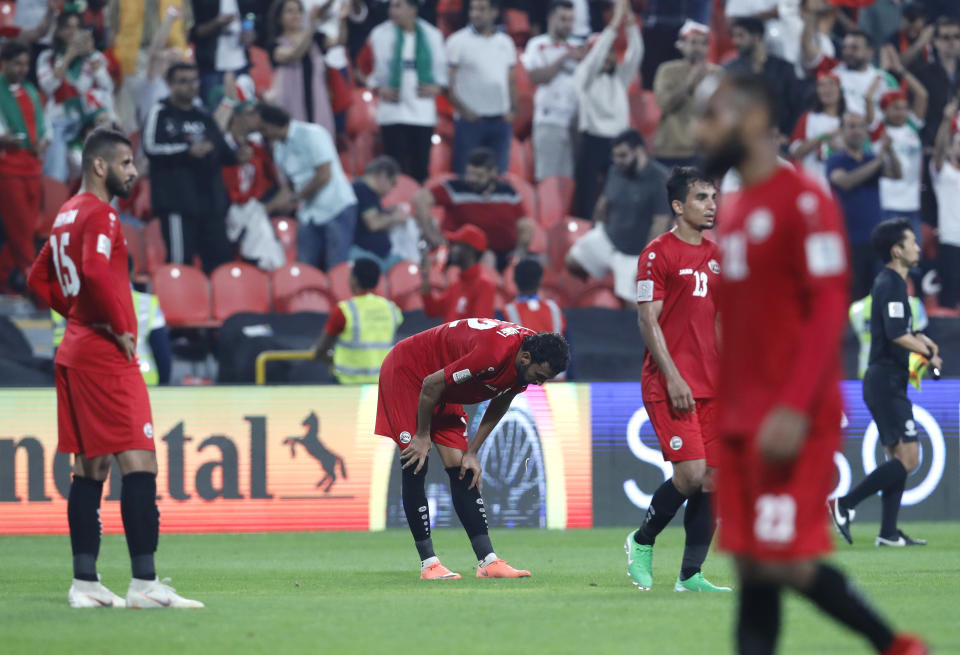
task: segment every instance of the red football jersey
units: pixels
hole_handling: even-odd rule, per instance
[[[524,338],[535,332],[511,323],[485,318],[468,318],[447,323],[404,339],[395,346],[394,353],[398,360],[396,365],[411,370],[415,378],[421,380],[443,368],[447,386],[442,397],[443,402],[470,404],[493,398],[507,391],[523,392],[527,386],[518,380],[515,359]]]
[[[715,397],[719,365],[716,318],[718,303],[717,295],[720,272],[718,247],[715,242],[705,238],[699,246],[684,242],[672,232],[666,232],[650,242],[640,256],[638,263],[637,302],[663,301],[659,322],[668,350],[680,374],[697,400]],[[644,401],[669,400],[664,375],[648,350],[645,355],[641,380]]]
[[[67,328],[55,360],[60,365],[95,371],[116,373],[118,369],[139,367],[137,361],[127,361],[113,338],[101,326],[108,325],[116,333],[130,332],[136,337],[137,329],[128,274],[127,249],[118,218],[113,208],[90,193],[82,193],[68,200],[61,208],[55,220],[51,235],[41,251],[30,272],[29,286],[57,312],[67,317]]]
[[[750,188],[723,197],[718,218],[722,272],[720,304],[721,327],[720,406],[720,431],[727,437],[750,438],[771,409],[782,404],[805,413],[818,425],[834,425],[839,429],[841,398],[838,385],[841,359],[841,343],[846,320],[848,273],[846,237],[840,212],[833,199],[815,181],[791,169],[779,168],[771,177]]]

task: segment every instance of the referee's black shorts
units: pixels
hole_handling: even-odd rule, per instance
[[[864,400],[878,428],[880,442],[886,447],[892,447],[901,442],[918,442],[918,433],[912,411],[912,405],[906,394],[907,372],[894,371],[885,367],[872,366],[867,369],[863,382],[863,394]]]

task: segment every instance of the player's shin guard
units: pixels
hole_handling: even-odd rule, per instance
[[[774,655],[780,627],[781,593],[779,586],[769,584],[745,583],[741,587],[736,638],[738,655]]]
[[[823,611],[838,621],[867,638],[879,652],[886,650],[893,641],[894,636],[887,622],[868,604],[843,573],[827,564],[820,562],[810,588],[801,591]]]
[[[104,482],[85,477],[74,475],[71,483],[68,500],[68,520],[73,558],[74,579],[97,582],[96,563],[99,551],[102,528],[99,514]]]
[[[634,535],[635,541],[643,545],[653,545],[657,536],[667,526],[687,498],[675,488],[672,478],[660,485],[654,493],[643,523]]]
[[[428,460],[425,460],[419,474],[414,475],[412,466],[401,471],[401,487],[403,508],[419,555],[422,561],[435,556],[431,537],[430,526],[429,507],[425,489],[425,484],[428,467]]]
[[[702,491],[698,491],[688,498],[684,516],[684,525],[686,534],[680,579],[685,581],[700,571],[708,553],[714,530],[714,523],[712,514],[710,494]]]
[[[123,475],[121,495],[121,512],[131,563],[133,578],[148,580],[155,580],[154,553],[158,542],[159,526],[159,515],[156,503],[156,475],[148,472],[134,472]]]
[[[488,526],[482,497],[478,488],[467,489],[471,481],[469,475],[460,480],[460,467],[446,467],[446,471],[450,479],[451,494],[454,508],[470,540],[478,561],[482,561],[494,551],[488,534]]]

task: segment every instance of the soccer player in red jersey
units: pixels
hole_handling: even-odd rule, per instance
[[[71,607],[204,607],[200,602],[183,598],[157,579],[153,561],[159,534],[159,515],[155,500],[157,464],[149,396],[136,359],[137,326],[129,286],[127,249],[118,217],[109,204],[115,196],[128,197],[137,175],[130,142],[119,132],[97,129],[85,141],[82,154],[83,189],[61,207],[49,238],[31,268],[28,283],[35,294],[67,319],[67,328],[55,359],[58,412],[58,451],[75,454],[75,467],[68,500],[68,518],[73,556],[74,579],[67,597]],[[101,529],[99,515],[103,485],[115,456],[122,474],[121,511],[131,561],[132,577],[125,601],[100,584],[96,568]]]
[[[478,559],[477,578],[511,578],[531,576],[529,571],[517,570],[496,556],[489,537],[485,510],[480,491],[482,469],[477,455],[480,447],[506,413],[514,397],[531,384],[542,384],[567,368],[570,356],[566,341],[558,333],[540,333],[509,323],[486,318],[468,318],[446,323],[400,341],[387,356],[380,370],[376,434],[393,439],[401,449],[402,473],[402,504],[420,557],[422,579],[457,579],[461,577],[441,564],[433,549],[425,484],[430,448],[435,445],[450,480],[452,503]],[[467,417],[462,405],[476,403],[491,400],[472,439],[467,443]]]
[[[715,395],[719,361],[717,345],[717,285],[720,273],[717,244],[703,236],[703,231],[714,228],[717,192],[714,183],[693,167],[674,168],[667,182],[669,200],[677,225],[648,244],[639,257],[637,280],[638,321],[646,348],[641,383],[644,404],[666,460],[673,464],[673,475],[655,491],[642,525],[627,537],[628,571],[635,585],[645,591],[652,587],[652,561],[654,541],[686,500],[687,504],[684,516],[686,540],[680,574],[674,586],[674,591],[731,591],[706,581],[701,571],[714,532],[710,501],[717,456]]]
[[[847,307],[848,262],[843,220],[833,199],[813,179],[776,165],[776,101],[762,78],[731,76],[723,80],[706,101],[695,130],[705,151],[707,174],[717,176],[734,166],[743,179],[743,189],[722,199],[718,222],[722,274],[720,299],[721,339],[718,388],[720,447],[716,485],[716,505],[720,521],[720,546],[735,555],[739,584],[738,652],[742,655],[774,654],[780,626],[781,588],[786,586],[804,595],[826,613],[869,640],[878,652],[898,655],[927,653],[922,640],[904,635],[894,635],[888,623],[875,612],[842,572],[819,558],[832,547],[823,509],[835,479],[833,456],[840,444],[841,398],[839,389],[840,351]]]

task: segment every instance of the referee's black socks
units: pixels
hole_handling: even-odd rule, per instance
[[[151,580],[156,579],[154,556],[157,547],[159,532],[159,513],[156,503],[156,474],[141,471],[125,474],[122,479],[121,502],[121,512],[131,563],[133,578]]]
[[[669,523],[687,498],[676,489],[671,478],[660,485],[654,493],[643,523],[634,535],[634,540],[640,545],[653,545],[657,536]]]
[[[882,492],[882,518],[880,532],[881,537],[896,539],[898,535],[897,519],[908,474],[900,459],[892,458],[879,466],[845,496],[838,499],[839,505],[845,509],[854,509],[856,505],[879,491]]]
[[[68,499],[68,520],[73,558],[74,579],[97,582],[96,561],[98,556],[102,531],[99,513],[104,482],[74,474],[71,484]]]
[[[885,650],[893,643],[894,635],[886,621],[880,617],[853,586],[843,573],[829,565],[820,562],[810,588],[802,592],[823,611],[838,621],[867,638],[880,653]]]

